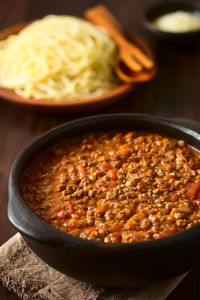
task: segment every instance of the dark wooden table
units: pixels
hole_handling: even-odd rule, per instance
[[[17,154],[31,141],[37,136],[49,129],[57,125],[81,116],[112,112],[124,112],[147,113],[169,117],[182,117],[195,120],[200,122],[200,50],[193,50],[189,51],[177,50],[161,45],[153,44],[158,65],[158,74],[152,82],[140,86],[128,97],[115,104],[100,110],[88,112],[87,114],[65,115],[50,115],[23,110],[13,106],[0,99],[0,211],[0,246],[16,233],[15,229],[10,225],[7,216],[7,203],[8,199],[7,188],[8,177],[10,168]],[[45,0],[0,0],[0,29],[10,26],[22,21],[38,18],[50,13],[59,14],[69,14],[81,16],[84,10],[99,3],[105,3],[112,11],[124,27],[135,31],[148,38],[140,23],[140,17],[149,4],[153,4],[157,0],[133,0],[126,0],[122,1],[118,0],[101,1],[95,0],[76,0],[72,1],[60,0],[55,1]],[[184,280],[168,298],[168,300],[200,299],[200,269],[196,267]],[[16,297],[8,292],[2,287],[0,287],[0,299],[16,299]]]

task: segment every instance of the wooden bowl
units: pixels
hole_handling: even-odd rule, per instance
[[[105,106],[114,102],[127,95],[134,89],[135,85],[128,83],[122,82],[122,83],[108,91],[103,93],[99,95],[86,98],[73,99],[69,101],[68,99],[60,101],[60,102],[49,99],[50,100],[42,99],[36,100],[32,98],[26,99],[17,94],[12,90],[0,87],[0,97],[1,97],[10,102],[24,107],[30,109],[38,111],[60,113],[67,113],[85,111],[99,108]],[[6,39],[10,35],[19,33],[24,27],[32,22],[24,22],[8,28],[0,32],[0,40]],[[152,56],[151,50],[146,42],[142,39],[133,33],[129,34],[131,40],[138,44],[142,48],[144,52],[150,56]]]

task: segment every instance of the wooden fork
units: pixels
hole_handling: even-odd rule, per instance
[[[105,6],[101,5],[89,9],[85,11],[85,16],[88,20],[97,25],[101,26],[107,30],[112,38],[115,40],[119,47],[119,60],[124,62],[132,71],[136,72],[140,72],[145,69],[149,70],[154,67],[154,62],[142,52],[142,50],[128,41],[122,34],[122,27],[114,17]]]

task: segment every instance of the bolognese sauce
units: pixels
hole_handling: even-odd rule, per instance
[[[101,241],[108,243],[120,242],[124,243],[157,239],[185,230],[196,224],[200,221],[200,153],[185,142],[156,134],[131,131],[133,132],[110,132],[90,134],[75,138],[53,148],[39,156],[29,167],[25,172],[20,183],[21,194],[28,206],[41,218],[53,226],[65,232],[85,239]]]

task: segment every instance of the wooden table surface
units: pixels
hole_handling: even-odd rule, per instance
[[[131,95],[117,103],[103,109],[82,114],[70,115],[51,115],[23,110],[17,107],[11,105],[0,99],[0,135],[1,139],[0,146],[0,245],[7,241],[16,231],[10,224],[7,217],[7,203],[8,199],[7,186],[9,171],[16,156],[24,147],[37,136],[49,129],[57,125],[79,117],[88,115],[112,112],[123,112],[148,113],[161,116],[172,117],[182,117],[195,120],[200,121],[200,51],[192,49],[185,51],[180,49],[176,50],[166,46],[153,44],[158,66],[158,73],[156,77],[152,82],[139,86]],[[70,1],[62,0],[53,1],[47,0],[0,0],[0,30],[16,23],[41,17],[47,14],[69,14],[81,16],[84,10],[99,3],[105,3],[115,15],[124,27],[139,33],[148,39],[148,38],[140,23],[140,17],[148,5],[158,1],[152,0],[133,0],[111,0],[107,1],[79,0]],[[200,299],[200,270],[197,266],[184,280],[168,298],[168,300]],[[2,287],[0,287],[0,299],[15,299],[17,298]]]

